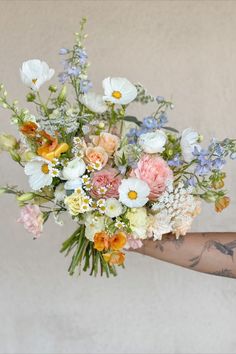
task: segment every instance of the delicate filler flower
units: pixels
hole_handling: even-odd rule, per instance
[[[137,95],[137,91],[136,87],[125,78],[111,78],[109,77],[103,80],[104,95],[103,97],[104,101],[112,102],[112,103],[124,105],[128,104],[133,101],[136,97]]]
[[[167,163],[160,157],[155,155],[150,155],[145,154],[141,158],[137,164],[137,168],[133,169],[130,176],[134,176],[146,182],[150,188],[150,192],[149,199],[151,200],[155,200],[165,191],[168,181],[173,179],[173,174]]]
[[[153,154],[154,153],[159,153],[163,152],[167,139],[166,134],[160,130],[156,130],[155,132],[149,132],[141,135],[139,138],[138,142],[141,147],[145,153]]]
[[[89,110],[95,113],[101,114],[107,111],[107,106],[103,100],[103,97],[100,95],[95,94],[95,93],[90,91],[86,94],[80,96],[80,102],[86,106]]]
[[[120,139],[119,137],[113,134],[105,132],[103,132],[98,136],[94,136],[92,139],[92,141],[94,145],[102,147],[109,155],[113,154],[118,148],[119,147]]]
[[[39,190],[44,187],[47,186],[51,185],[53,180],[54,175],[53,174],[53,167],[50,161],[47,160],[40,157],[36,157],[31,161],[26,164],[24,170],[26,175],[29,176],[29,181],[30,187],[34,190]]]
[[[111,169],[104,169],[100,171],[96,172],[93,173],[92,176],[91,180],[92,188],[90,191],[91,196],[97,199],[99,199],[101,196],[99,192],[99,188],[104,187],[106,188],[106,190],[102,197],[106,199],[111,198],[118,198],[119,194],[118,189],[122,179],[117,170],[115,169],[109,168]]]
[[[122,204],[115,198],[110,198],[106,200],[105,205],[105,213],[107,216],[112,218],[117,217],[121,215],[123,210]]]
[[[43,215],[40,210],[39,206],[35,205],[27,205],[21,209],[21,213],[20,218],[16,221],[23,224],[26,230],[33,234],[35,238],[38,238],[42,232],[43,228]]]
[[[50,69],[47,63],[43,61],[41,61],[37,59],[34,59],[23,62],[22,67],[20,71],[21,78],[24,84],[29,87],[34,91],[38,91],[39,89],[45,82],[50,80],[54,74],[54,69]]]
[[[66,180],[73,180],[77,179],[84,174],[86,170],[86,166],[83,160],[79,158],[76,157],[67,164],[68,165],[64,167],[62,172],[63,176]]]
[[[190,128],[186,128],[182,133],[180,144],[181,144],[182,153],[183,157],[186,162],[191,162],[193,159],[193,152],[195,147],[199,149],[200,149],[200,145],[198,143],[199,139],[199,135],[197,132]]]
[[[150,189],[148,185],[145,181],[138,179],[139,178],[130,177],[130,178],[122,180],[121,184],[119,187],[119,200],[125,205],[131,208],[136,208],[144,206],[148,201],[148,196],[150,192]]]

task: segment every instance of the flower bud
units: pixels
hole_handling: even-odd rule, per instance
[[[35,100],[36,96],[33,92],[29,92],[31,93],[28,93],[26,97],[28,103],[29,102],[33,102]]]
[[[6,151],[8,151],[15,148],[17,144],[17,141],[15,137],[9,134],[4,134],[0,135],[0,149]]]
[[[216,201],[218,197],[218,194],[216,192],[212,191],[208,191],[201,195],[201,196],[206,202],[211,203]]]
[[[15,150],[11,149],[10,151],[9,149],[9,152],[11,156],[14,161],[19,162],[21,161],[21,157]]]
[[[99,128],[102,129],[106,126],[105,125],[104,122],[100,122],[99,124]]]
[[[58,97],[58,102],[61,103],[65,101],[67,92],[67,87],[65,86],[63,86]]]
[[[25,151],[22,155],[22,160],[27,161],[27,162],[30,161],[35,157],[36,157],[36,154],[30,151]]]
[[[0,196],[6,192],[8,190],[6,188],[2,187],[0,189]]]
[[[55,85],[50,85],[48,89],[50,92],[55,93],[57,90],[57,86]]]
[[[220,197],[216,200],[215,204],[215,208],[216,212],[220,212],[222,211],[229,206],[230,202],[230,198],[226,196],[222,196],[224,197]]]
[[[28,192],[29,193],[25,193],[20,196],[17,196],[16,198],[18,201],[23,202],[31,200],[34,198],[34,193]]]

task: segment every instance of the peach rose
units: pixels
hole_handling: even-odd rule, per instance
[[[117,149],[119,145],[120,141],[120,138],[117,136],[110,133],[104,132],[103,132],[99,135],[101,136],[94,136],[92,139],[92,141],[94,145],[102,147],[109,155],[113,154]]]
[[[85,153],[85,158],[86,162],[94,164],[98,164],[101,165],[101,168],[105,166],[108,160],[108,155],[104,149],[104,148],[100,146],[95,146],[97,147],[90,147],[86,148]]]

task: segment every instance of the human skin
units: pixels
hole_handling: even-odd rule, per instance
[[[142,248],[134,250],[135,252],[177,265],[200,272],[232,278],[236,278],[236,261],[233,259],[236,254],[236,233],[191,233],[181,237],[177,240],[175,236],[171,234],[164,235],[161,241],[154,241],[151,239],[144,240]]]

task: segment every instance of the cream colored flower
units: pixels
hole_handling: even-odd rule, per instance
[[[68,208],[69,212],[72,216],[76,216],[82,213],[84,213],[91,210],[91,206],[90,205],[92,201],[91,201],[90,197],[89,197],[84,193],[78,192],[80,193],[75,192],[74,193],[65,198],[64,202],[65,204]]]
[[[110,198],[106,200],[105,205],[105,214],[108,216],[112,218],[117,217],[122,214],[123,208],[121,203],[115,198]]]
[[[190,128],[186,128],[182,133],[180,144],[181,145],[182,153],[183,157],[186,162],[190,162],[193,160],[193,156],[192,154],[194,150],[195,146],[196,147],[199,149],[200,149],[200,145],[198,143],[199,138],[199,134],[197,132]]]
[[[34,91],[38,91],[39,89],[45,82],[50,80],[54,74],[54,69],[50,69],[47,63],[43,61],[41,61],[37,59],[34,59],[23,62],[22,67],[20,71],[21,78],[24,84],[29,87]]]
[[[146,208],[142,207],[143,208],[134,208],[129,210],[126,214],[126,216],[130,223],[130,227],[132,231],[132,234],[133,238],[138,239],[146,239],[147,237],[147,231],[148,221]]]
[[[89,91],[88,93],[80,96],[80,102],[86,106],[90,111],[100,114],[104,113],[107,109],[108,108],[106,104],[104,103],[103,98],[101,95],[98,95],[93,92]]]
[[[105,79],[104,78],[103,83],[104,93],[103,100],[117,104],[125,105],[130,103],[131,102],[135,99],[137,95],[137,91],[136,87],[125,78],[111,78],[109,77]]]
[[[118,190],[119,192],[119,200],[125,205],[131,208],[135,208],[144,206],[148,201],[148,196],[150,192],[150,188],[146,182],[137,178],[132,177],[127,179],[122,180]]]
[[[95,214],[93,213],[86,213],[85,218],[85,236],[91,241],[95,240],[94,239],[94,235],[99,232],[103,231],[105,228],[105,217],[101,215],[102,216],[95,216]]]

